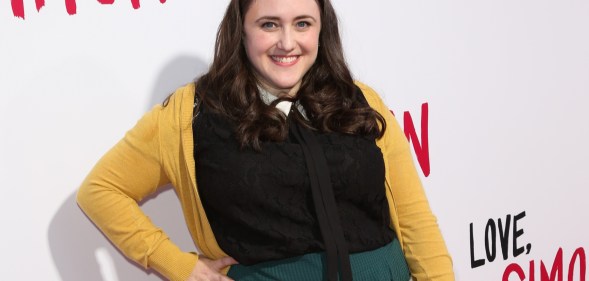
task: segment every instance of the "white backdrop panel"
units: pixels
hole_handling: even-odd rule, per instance
[[[557,251],[562,247],[565,278],[573,252],[588,245],[587,207],[589,176],[586,170],[589,153],[589,114],[586,109],[589,99],[589,2],[577,0],[563,1],[383,1],[336,1],[347,58],[356,78],[376,88],[403,125],[405,111],[410,112],[422,147],[424,133],[428,133],[430,175],[421,177],[453,258],[458,280],[500,280],[508,264],[519,264],[529,281],[529,261],[535,261],[535,277],[540,280],[542,260],[550,272]],[[108,6],[95,1],[49,1],[38,12],[33,0],[24,2],[24,19],[13,16],[14,0],[0,2],[0,181],[4,186],[0,202],[0,219],[5,243],[0,244],[0,275],[7,280],[24,280],[40,275],[45,280],[161,280],[155,273],[146,272],[124,259],[79,211],[73,198],[77,187],[96,161],[153,105],[162,101],[169,92],[205,71],[211,59],[215,33],[228,1],[141,1],[138,10],[128,1],[119,0]],[[173,191],[167,188],[143,204],[145,211],[186,251],[194,250]],[[523,232],[517,239],[517,247],[531,245],[530,252],[514,257],[513,232],[509,232],[507,260],[503,260],[498,232],[495,261],[489,261],[485,252],[485,227],[489,219],[504,226],[508,215],[513,230],[515,215],[526,213],[516,224]],[[68,15],[65,3],[76,2],[76,14]],[[471,267],[471,259],[487,259],[483,266]],[[422,106],[427,102],[429,118],[422,120]],[[574,270],[577,281],[580,267],[587,265],[578,260]],[[427,121],[427,132],[420,131],[421,121]],[[509,280],[520,280],[514,272]]]

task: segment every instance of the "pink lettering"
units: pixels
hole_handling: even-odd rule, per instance
[[[555,257],[551,270],[550,276],[549,277],[544,263],[545,262],[541,261],[541,280],[544,281],[557,281],[555,280],[562,281],[563,279],[563,253],[562,248],[559,248]],[[556,279],[557,275],[558,273],[558,279]]]
[[[540,281],[564,281],[563,253],[563,249],[559,247],[549,273],[544,262],[540,259]],[[578,260],[579,276],[579,281],[586,281],[586,269],[587,265],[586,256],[584,248],[580,247],[575,250],[569,262],[567,278],[567,281],[574,281],[575,268]],[[502,281],[509,281],[509,277],[515,272],[521,281],[535,281],[535,264],[534,260],[530,260],[529,265],[529,278],[526,280],[526,274],[521,266],[515,263],[508,265],[504,271]]]
[[[504,272],[502,279],[502,281],[509,281],[509,277],[511,274],[511,273],[515,272],[521,281],[524,281],[526,276],[523,270],[518,264],[514,263],[508,265]]]
[[[76,0],[65,0],[66,8],[66,10],[69,15],[73,15],[76,14],[77,10]]]
[[[571,260],[569,264],[568,275],[568,281],[573,281],[573,277],[575,266],[577,259],[579,259],[579,281],[585,281],[586,275],[586,267],[587,265],[585,252],[583,248],[579,246],[575,251]]]
[[[408,141],[413,143],[413,147],[418,161],[421,168],[425,176],[429,176],[430,172],[429,146],[428,139],[428,106],[427,102],[422,104],[421,121],[421,142],[418,138],[412,118],[409,112],[404,112],[404,131]]]
[[[20,18],[25,19],[25,16],[23,0],[11,0],[13,15]],[[66,12],[70,15],[75,15],[77,12],[77,7],[76,0],[65,0]],[[45,0],[35,0],[36,8],[38,12],[45,6]],[[131,0],[132,7],[135,9],[140,9],[140,0]],[[107,5],[113,4],[116,0],[97,0],[100,4]],[[159,0],[160,3],[164,4],[168,0]]]
[[[19,17],[23,19],[25,18],[23,0],[11,0],[11,2],[13,14],[15,17]]]
[[[45,5],[45,1],[43,0],[35,0],[37,12],[38,10],[39,12],[41,8]]]

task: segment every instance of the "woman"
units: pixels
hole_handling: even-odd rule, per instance
[[[171,280],[316,280],[408,280],[410,275],[417,280],[453,280],[452,264],[435,219],[428,205],[403,134],[377,94],[367,86],[353,81],[343,57],[336,16],[329,0],[232,0],[218,31],[214,60],[208,72],[194,83],[177,90],[160,106],[147,113],[125,137],[102,158],[84,182],[78,194],[78,204],[103,232],[129,257],[147,268],[152,268]],[[185,253],[173,244],[162,230],[153,225],[137,206],[138,202],[168,182],[175,186],[192,238],[203,254]]]

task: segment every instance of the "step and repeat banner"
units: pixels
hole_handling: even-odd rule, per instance
[[[589,212],[587,206],[589,182],[589,1],[576,0],[558,1],[481,1],[447,0],[433,1],[333,0],[340,19],[346,55],[354,76],[379,92],[405,131],[432,207],[452,255],[457,280],[553,280],[586,280]],[[120,0],[75,1],[12,0],[0,2],[0,163],[2,240],[0,244],[1,280],[162,280],[155,272],[145,271],[125,258],[99,233],[75,204],[75,190],[95,163],[150,107],[162,101],[170,92],[205,72],[211,60],[216,30],[228,1]],[[174,191],[168,186],[141,204],[146,213],[186,251],[196,250],[188,235]]]

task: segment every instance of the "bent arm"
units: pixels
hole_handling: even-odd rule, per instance
[[[431,210],[412,158],[407,140],[399,126],[392,116],[392,114],[388,114],[387,123],[388,136],[391,147],[387,152],[390,163],[389,170],[395,206],[397,211],[400,231],[403,237],[403,247],[407,261],[414,277],[417,281],[441,280],[454,281],[451,258],[448,253],[436,219]]]
[[[94,223],[126,256],[140,264],[145,268],[152,268],[171,280],[186,280],[190,274],[197,260],[197,255],[181,251],[160,228],[156,227],[138,206],[138,202],[155,191],[158,187],[170,182],[161,165],[158,118],[162,108],[156,107],[145,115],[114,147],[103,156],[83,182],[77,194],[77,201],[79,206]]]
[[[386,126],[385,134],[381,140],[383,156],[387,165],[387,171],[393,203],[389,205],[394,209],[390,212],[396,215],[398,223],[398,231],[401,237],[403,251],[414,280],[421,281],[454,281],[452,261],[447,249],[435,217],[431,210],[414,163],[408,142],[400,126],[379,96],[367,86],[360,83],[360,87],[365,94],[371,106],[385,118]]]

